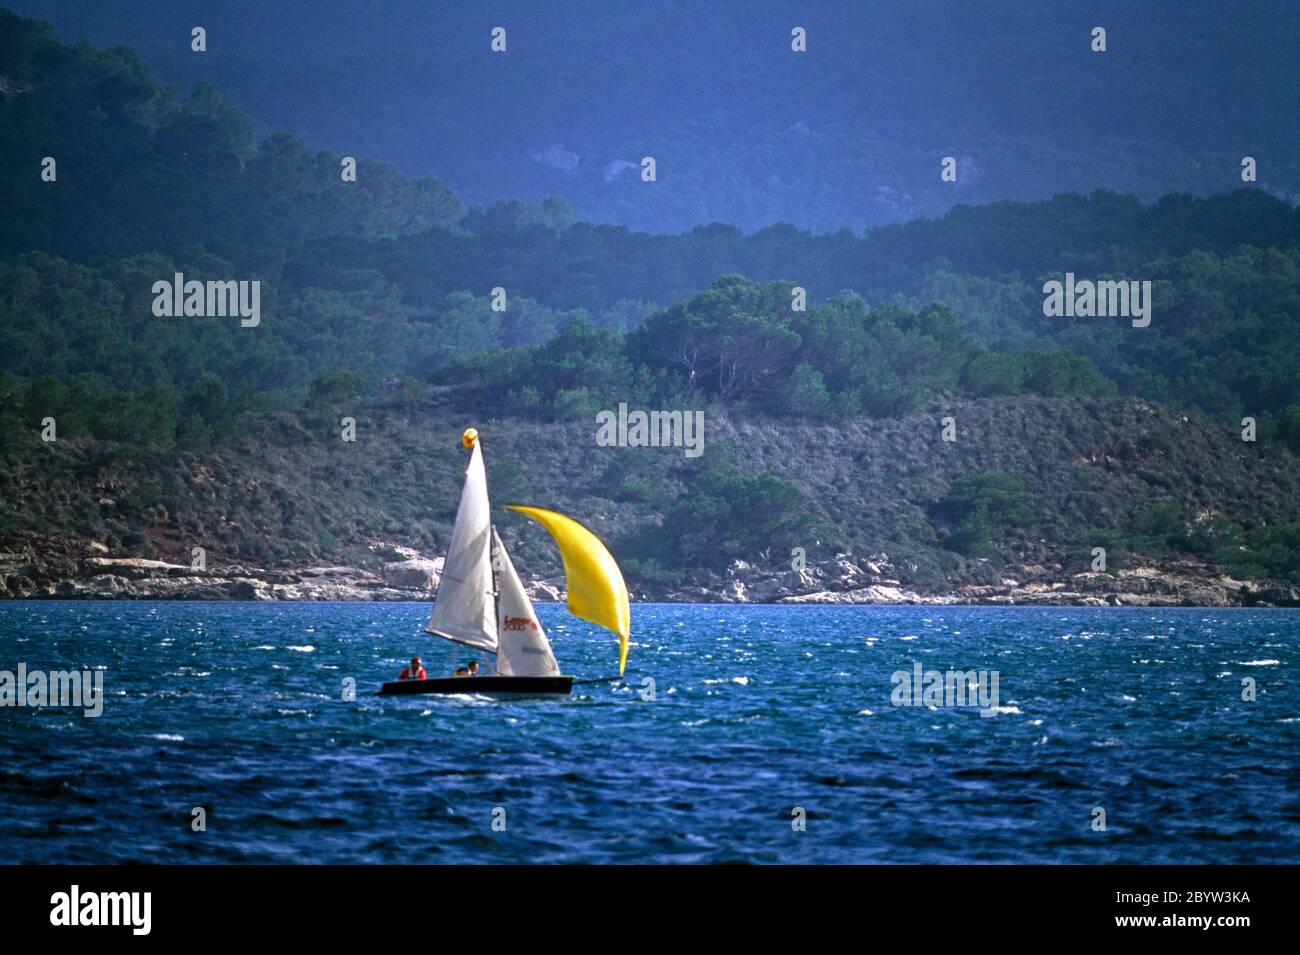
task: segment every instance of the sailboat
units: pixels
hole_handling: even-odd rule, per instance
[[[562,673],[536,613],[497,530],[492,526],[485,466],[478,432],[471,427],[462,434],[461,445],[470,450],[470,459],[439,586],[426,631],[435,636],[496,655],[496,673],[486,676],[384,682],[379,695],[450,694],[520,694],[569,695],[576,678]],[[629,596],[618,564],[600,539],[581,523],[556,511],[533,506],[506,505],[510,509],[539,522],[553,537],[563,559],[569,613],[614,632],[619,639],[619,677],[625,670],[630,629]]]

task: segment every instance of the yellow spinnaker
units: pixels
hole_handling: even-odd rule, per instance
[[[612,555],[600,539],[582,524],[558,512],[538,507],[507,505],[508,509],[516,511],[540,523],[552,536],[560,551],[565,571],[568,609],[573,615],[613,631],[619,638],[620,677],[625,669],[630,629],[629,597],[621,571]]]

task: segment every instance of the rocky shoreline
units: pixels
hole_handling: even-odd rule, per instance
[[[633,600],[690,603],[727,603],[900,605],[1161,606],[1300,606],[1300,587],[1231,578],[1202,563],[1185,559],[1155,562],[1108,572],[1063,573],[1059,565],[1021,564],[1003,568],[997,583],[956,583],[941,589],[909,586],[885,553],[864,558],[842,553],[799,570],[770,571],[743,561],[734,561],[724,575],[685,587],[634,591]],[[0,552],[0,598],[23,599],[260,600],[415,601],[432,599],[441,575],[442,561],[407,552],[406,559],[386,562],[375,571],[349,566],[258,567],[236,563],[203,569],[178,563],[110,555],[103,543],[70,541],[28,535]],[[563,601],[563,579],[527,579],[526,588],[535,601]]]
[[[1300,606],[1300,587],[1233,579],[1204,564],[1189,560],[1172,560],[1108,572],[1064,573],[1059,565],[1020,565],[1004,568],[997,583],[954,583],[941,589],[919,588],[904,585],[887,554],[877,554],[865,559],[839,553],[835,559],[774,575],[742,561],[734,561],[721,587],[696,587],[666,595],[669,602],[898,605],[907,604],[943,605],[1134,606]]]

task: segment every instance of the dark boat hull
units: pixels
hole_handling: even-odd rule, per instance
[[[386,682],[382,686],[379,695],[470,694],[481,694],[514,696],[523,695],[569,695],[574,681],[573,676],[539,677],[499,676],[483,676]]]

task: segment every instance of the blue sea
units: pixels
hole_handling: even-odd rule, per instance
[[[0,860],[18,863],[450,863],[1292,863],[1300,860],[1300,651],[1300,610],[633,605],[633,642],[625,682],[579,685],[570,699],[378,698],[373,692],[418,652],[434,677],[467,659],[469,652],[422,633],[428,606],[412,603],[0,602],[0,670],[103,669],[105,700],[98,719],[72,709],[0,708]],[[996,670],[999,696],[993,716],[972,705],[893,706],[898,671],[911,672]],[[615,639],[550,604],[538,607],[565,672],[594,679],[616,670]],[[196,807],[205,810],[206,830],[193,831]]]

